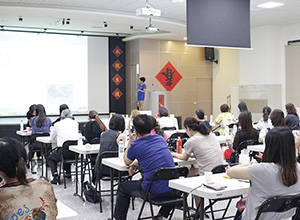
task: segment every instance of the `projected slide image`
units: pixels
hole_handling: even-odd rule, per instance
[[[72,104],[73,102],[73,86],[71,85],[47,85],[48,91],[47,98],[47,102],[50,104],[54,104],[67,103]]]

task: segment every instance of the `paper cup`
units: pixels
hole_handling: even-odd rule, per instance
[[[212,177],[213,173],[211,172],[204,172],[205,178],[205,182],[207,183],[211,183],[212,181]]]

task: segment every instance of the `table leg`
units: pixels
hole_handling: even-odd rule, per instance
[[[74,195],[76,195],[74,196],[78,195],[78,154],[75,154],[75,162],[76,160],[75,165],[75,182],[76,188],[75,186],[76,190]]]
[[[44,179],[44,173],[43,166],[44,154],[43,153],[44,143],[42,143],[41,148],[41,163],[42,171],[41,178]]]
[[[114,213],[113,214],[114,209],[113,211],[114,207],[114,192],[113,179],[114,177],[113,172],[113,168],[110,168],[110,174],[111,180],[110,178],[111,186],[111,219],[113,219]]]
[[[200,197],[199,196],[200,200],[200,201],[196,210],[196,212],[194,216],[194,219],[197,219],[197,211],[199,214],[199,218],[200,220],[204,220],[204,212],[205,214],[204,205],[204,198]]]
[[[81,158],[81,182],[80,180],[81,184],[81,190],[80,195],[83,200],[83,187],[85,172],[85,168],[83,166],[83,156],[84,156],[82,153]]]

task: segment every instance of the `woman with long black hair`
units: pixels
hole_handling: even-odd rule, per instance
[[[292,103],[287,103],[285,106],[287,115],[286,116],[285,118],[286,126],[290,128],[291,130],[294,126],[295,127],[299,126],[299,117],[297,113],[297,111],[295,107]]]
[[[50,128],[52,124],[51,120],[47,117],[46,116],[46,112],[44,107],[42,104],[38,104],[36,107],[36,116],[32,118],[31,119],[30,123],[32,127],[32,133],[33,135],[39,133],[50,133]],[[34,153],[33,151],[37,149],[41,149],[41,145],[37,144],[38,143],[34,140],[36,139],[32,139],[29,144],[29,148],[28,157],[29,161],[31,161]],[[37,155],[40,156],[40,154]]]
[[[228,176],[238,179],[250,180],[251,182],[250,188],[248,194],[245,210],[242,216],[243,220],[255,219],[259,206],[266,200],[275,196],[294,195],[299,193],[300,185],[299,177],[300,173],[300,166],[296,161],[296,150],[294,137],[290,129],[283,127],[275,127],[267,133],[265,141],[266,147],[262,158],[262,162],[258,164],[245,164],[232,167],[227,172]],[[287,219],[293,215],[293,210],[280,213],[269,212],[265,214],[263,219],[271,219],[275,220],[280,219]],[[241,219],[240,217],[235,219]]]

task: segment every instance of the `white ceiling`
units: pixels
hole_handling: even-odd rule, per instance
[[[186,2],[180,3],[174,3],[169,0],[148,0],[153,7],[162,11],[162,16],[157,18],[153,18],[152,23],[162,31],[158,34],[153,34],[145,33],[145,28],[148,24],[148,19],[135,16],[135,10],[146,5],[146,0],[0,0],[0,26],[4,26],[4,28],[11,28],[25,27],[38,28],[37,31],[45,29],[49,32],[53,29],[56,33],[59,30],[73,30],[73,33],[79,33],[83,31],[88,34],[111,35],[118,33],[122,36],[129,36],[128,39],[132,39],[142,37],[175,40],[181,40],[185,37],[186,31],[185,20],[186,22]],[[255,6],[262,3],[268,2],[270,0],[251,0],[251,26],[274,25],[285,25],[300,22],[300,0],[271,0],[277,2],[284,2],[284,6],[272,9],[260,9]],[[71,18],[71,25],[62,25],[62,18]],[[104,21],[108,22],[108,27],[103,26]],[[19,21],[19,16],[23,16],[23,21]],[[132,24],[133,29],[129,29]]]

